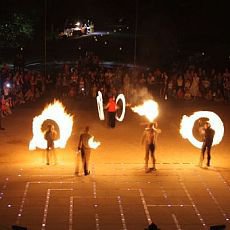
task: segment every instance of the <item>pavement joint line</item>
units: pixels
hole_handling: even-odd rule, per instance
[[[163,198],[164,197],[166,201],[169,201],[168,197],[169,198],[166,190],[161,184],[159,180],[158,183],[160,187],[163,194]],[[181,230],[181,228],[178,220],[175,214],[176,213],[171,213],[171,215],[175,224],[177,228],[177,230]],[[173,206],[170,204],[168,204],[167,207],[170,208]],[[172,203],[171,201],[170,203]],[[173,207],[175,207],[174,205]],[[181,208],[181,205],[180,206]]]
[[[29,181],[31,182],[26,182],[26,183],[22,199],[19,210],[16,220],[16,224],[19,224],[20,222],[20,221],[24,207],[25,201],[29,188],[30,184],[43,184],[47,183],[49,184],[53,183],[51,184],[58,183],[63,184],[63,182],[42,182],[38,181],[39,182],[33,181]],[[75,182],[73,182],[64,182],[66,184],[71,184]]]
[[[22,199],[19,210],[16,221],[16,224],[19,224],[22,214],[25,202],[25,201],[27,194],[30,184],[31,183],[27,182],[25,187]]]
[[[221,213],[225,220],[229,222],[230,220],[230,219],[227,214],[223,209],[217,199],[214,195],[211,190],[208,186],[207,183],[205,183],[203,179],[202,179],[200,174],[198,174],[200,180],[203,186],[206,190],[211,198],[214,202],[217,207]]]
[[[53,184],[58,184],[56,183],[63,184],[72,184],[77,182],[71,181],[66,182],[60,181],[29,181],[31,182],[26,182],[25,190],[24,191],[23,196],[24,198],[24,194],[26,198],[29,189],[29,185],[32,184],[46,184],[44,183]],[[181,176],[178,181],[179,181],[186,194],[189,199],[189,195],[192,200],[193,200],[191,196],[185,185],[183,182],[183,178]],[[193,207],[195,211],[202,224],[202,220],[203,220],[199,213],[199,212],[195,204],[195,203],[191,205],[190,206]],[[229,190],[229,186],[228,184],[225,180],[221,173],[217,170],[215,170],[218,174],[218,176],[223,180],[225,187],[226,185]],[[24,203],[23,198],[21,204],[20,209],[18,215],[19,221],[20,219],[22,211],[23,213],[23,208],[22,203],[24,206]],[[211,190],[206,190],[210,192],[209,194],[210,196],[213,200],[217,198],[216,197],[212,194]],[[153,207],[156,205],[146,204],[145,202],[147,208],[148,207]],[[95,215],[95,219],[98,219],[98,225],[99,223],[99,219],[96,213]],[[80,196],[76,198],[85,198],[84,196]],[[94,180],[95,188],[95,192],[96,190],[96,183]],[[130,190],[139,190],[137,189],[127,189]],[[202,226],[206,226],[204,222]],[[142,180],[141,182],[137,182],[140,183],[144,183]],[[97,230],[101,229],[98,227],[98,228],[96,227],[97,229]],[[57,189],[50,189],[53,190],[59,190]],[[188,194],[187,194],[185,190],[186,189],[188,193]],[[176,215],[173,212],[172,216],[173,218],[173,214]],[[185,187],[183,188],[182,183]],[[190,199],[188,200],[192,203]],[[97,227],[97,222],[96,220],[96,225]],[[180,205],[178,205],[179,208],[179,206],[183,207]],[[219,204],[217,200],[216,200],[218,204]],[[147,220],[148,218],[146,214]],[[167,205],[166,205],[166,206],[170,207]],[[64,189],[59,189],[62,190]],[[173,206],[175,205],[170,205]],[[175,218],[174,221],[175,223]],[[179,230],[178,226],[177,227]],[[163,176],[165,176],[164,174]],[[213,195],[213,197],[211,196]],[[188,206],[189,205],[185,205]],[[197,213],[196,211],[197,209]],[[69,219],[70,220],[70,216]],[[68,222],[70,223],[70,221]],[[70,226],[70,224],[68,225]],[[139,192],[140,194],[140,191]]]
[[[51,191],[57,191],[55,190],[60,191],[65,191],[69,190],[71,191],[74,189],[66,189],[62,188],[64,189],[48,189],[47,192],[45,204],[43,218],[42,223],[41,230],[45,230],[46,228],[47,215],[48,215],[49,202],[51,194]]]
[[[148,207],[193,207],[193,205],[183,204],[147,204]]]
[[[142,189],[138,188],[140,189],[128,189],[128,191],[138,191],[139,193],[140,198],[143,205],[145,214],[147,219],[148,224],[150,225],[152,222],[152,220],[147,206],[144,196]]]
[[[69,230],[72,230],[73,228],[73,212],[74,198],[72,195],[70,198],[69,216]]]
[[[173,213],[171,214],[175,224],[176,224],[177,230],[182,230],[178,220],[175,214]]]
[[[97,209],[98,206],[96,201],[97,197],[97,192],[96,181],[93,181],[93,192],[94,204],[95,214],[95,218],[96,230],[100,230],[99,218],[99,214],[98,214],[96,209]],[[95,172],[95,168],[93,165],[94,169],[93,167],[93,172]]]
[[[73,228],[73,214],[74,200],[75,198],[79,199],[80,198],[85,198],[83,199],[87,198],[84,196],[85,197],[81,196],[71,196],[70,199],[70,203],[69,218],[69,230],[72,230]],[[95,214],[96,230],[100,230],[99,220],[99,216],[98,213],[95,213]],[[97,208],[97,204],[94,204],[94,208],[96,209]],[[90,198],[92,197],[87,197],[89,198]]]
[[[220,170],[214,169],[218,174],[219,177],[227,187],[230,192],[230,187],[229,183],[225,180],[224,176],[218,171]]]
[[[207,229],[207,227],[202,216],[201,215],[196,205],[195,204],[194,200],[193,200],[191,195],[188,190],[183,181],[181,177],[181,179],[179,181],[186,195],[190,201],[195,212],[198,218],[202,224],[202,227],[203,225],[204,229]]]
[[[119,207],[121,219],[123,230],[127,230],[126,222],[124,213],[122,205],[121,198],[120,196],[117,196],[117,199]]]

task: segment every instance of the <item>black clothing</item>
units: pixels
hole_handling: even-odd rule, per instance
[[[201,161],[205,160],[204,159],[204,156],[207,149],[207,166],[210,166],[211,154],[211,149],[215,132],[211,127],[207,127],[209,128],[204,129],[204,135],[203,144],[201,150]]]
[[[108,112],[108,126],[112,128],[115,128],[115,123],[116,121],[115,120],[116,112]]]
[[[53,149],[54,147],[54,141],[53,132],[50,130],[48,130],[45,134],[45,138],[47,141],[47,149]]]
[[[80,137],[78,146],[78,150],[80,150],[81,154],[82,161],[84,173],[85,175],[89,175],[89,163],[91,151],[90,145],[89,147],[88,142],[89,140],[92,136],[87,132],[85,132],[81,134]]]

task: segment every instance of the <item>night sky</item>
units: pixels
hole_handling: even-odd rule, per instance
[[[171,58],[177,57],[182,58],[198,52],[204,52],[214,57],[214,61],[220,57],[229,63],[230,51],[230,23],[229,15],[230,5],[229,0],[115,0],[85,0],[81,1],[77,0],[8,0],[0,10],[1,15],[17,12],[21,12],[34,20],[34,42],[36,38],[38,43],[43,45],[45,25],[48,37],[52,32],[57,34],[63,31],[66,23],[72,20],[90,20],[94,22],[95,27],[95,31],[111,31],[116,25],[124,25],[129,27],[129,31],[122,32],[132,36],[137,35],[139,39],[137,50],[139,57],[143,57],[144,62],[148,60],[155,55],[153,61],[165,59],[170,52]],[[129,48],[133,50],[132,43]],[[119,44],[118,46],[122,45],[122,39]],[[45,11],[47,16],[45,21]]]
[[[95,22],[95,28],[104,28],[112,24],[117,24],[120,18],[132,28],[134,28],[137,8],[138,24],[138,32],[142,33],[147,32],[150,34],[154,32],[154,27],[156,30],[158,26],[162,28],[173,30],[179,37],[183,41],[187,41],[200,39],[217,42],[228,42],[230,38],[229,25],[229,0],[142,0],[85,0],[81,1],[77,0],[67,0],[63,1],[57,0],[45,0],[41,1],[21,0],[8,0],[5,5],[6,6],[0,10],[3,11],[17,9],[29,14],[34,11],[37,11],[37,15],[44,16],[44,3],[47,2],[47,27],[49,28],[52,23],[56,29],[63,27],[66,19],[70,18],[91,19]]]

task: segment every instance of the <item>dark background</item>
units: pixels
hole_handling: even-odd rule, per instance
[[[64,1],[54,0],[33,1],[25,0],[18,1],[14,0],[8,0],[1,9],[1,17],[16,12],[21,12],[31,19],[34,28],[33,39],[24,45],[27,57],[32,56],[44,57],[44,43],[45,37],[47,42],[47,52],[48,58],[58,59],[60,56],[65,57],[67,52],[71,58],[75,58],[77,50],[83,52],[91,50],[103,58],[112,61],[129,62],[133,62],[135,37],[137,42],[136,45],[137,63],[151,65],[169,65],[173,62],[179,62],[184,60],[202,58],[206,63],[214,65],[228,65],[230,53],[229,10],[229,1],[187,0],[132,0],[118,0],[114,1],[108,0],[90,0],[78,1],[68,0]],[[100,40],[97,44],[89,39],[82,41],[58,41],[57,34],[62,31],[66,22],[74,19],[89,19],[93,21],[95,26],[95,31],[111,31],[115,28],[124,26],[130,29],[115,36],[109,36]],[[105,41],[109,41],[106,49],[103,45]]]

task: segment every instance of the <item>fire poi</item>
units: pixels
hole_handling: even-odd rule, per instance
[[[95,149],[99,146],[100,146],[101,143],[97,141],[94,140],[94,136],[93,136],[88,140],[88,144],[90,148]]]
[[[193,132],[193,128],[195,121],[201,118],[208,118],[211,126],[215,131],[215,133],[213,141],[213,145],[216,145],[220,143],[223,137],[224,133],[224,126],[222,121],[218,115],[213,112],[209,111],[198,111],[196,112],[190,116],[183,115],[180,126],[180,133],[184,139],[188,139],[195,147],[200,148],[202,147],[202,142],[199,141],[194,137]]]
[[[104,112],[103,101],[102,93],[99,90],[98,92],[98,96],[96,98],[98,110],[99,119],[101,120],[105,120]],[[125,114],[125,112],[126,102],[124,94],[119,94],[116,99],[116,102],[117,104],[120,99],[122,102],[122,112],[119,118],[117,115],[116,113],[116,119],[121,122],[123,121]]]
[[[71,135],[73,123],[73,116],[69,114],[66,113],[65,108],[61,102],[57,100],[54,100],[54,102],[47,105],[39,116],[34,117],[32,127],[33,137],[29,144],[29,150],[35,150],[36,148],[45,149],[46,149],[47,145],[47,141],[44,138],[44,133],[41,128],[44,121],[49,120],[53,120],[58,125],[60,133],[60,137],[59,139],[54,141],[54,147],[57,148],[64,148],[66,145],[67,141]]]
[[[149,122],[153,122],[155,120],[159,113],[158,107],[158,103],[155,101],[151,99],[145,101],[144,102],[142,105],[136,106],[131,108],[134,112],[139,114],[141,116],[145,116],[148,120]]]
[[[117,115],[116,113],[116,119],[121,122],[122,121],[123,121],[125,114],[126,103],[124,94],[119,94],[116,99],[116,105],[120,99],[122,102],[122,112],[119,118],[118,116]]]
[[[98,96],[96,98],[98,110],[99,119],[101,120],[105,120],[104,112],[103,103],[103,99],[102,94],[99,90],[98,92]]]

